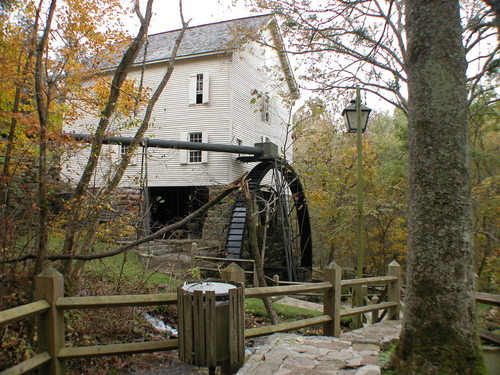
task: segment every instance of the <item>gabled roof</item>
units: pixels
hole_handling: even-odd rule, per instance
[[[266,27],[270,27],[280,60],[290,90],[294,98],[298,98],[298,89],[290,65],[283,47],[283,43],[274,18],[271,14],[261,15],[224,21],[191,27],[187,29],[181,42],[176,59],[184,59],[230,52],[241,45],[250,34],[257,35],[258,31]],[[169,59],[176,39],[181,29],[149,35],[147,45],[143,46],[136,59],[136,64],[161,62]],[[102,67],[105,70],[115,68],[118,60],[114,63],[110,63]],[[145,56],[144,50],[148,51]]]
[[[238,34],[243,35],[237,30],[253,30],[257,31],[267,25],[273,18],[270,14],[237,19],[191,27],[187,29],[178,51],[177,58],[226,52],[230,49],[236,47]],[[148,39],[146,62],[151,62],[170,58],[170,53],[181,30],[176,30],[150,35]],[[144,48],[138,55],[137,61],[143,62],[144,52]]]

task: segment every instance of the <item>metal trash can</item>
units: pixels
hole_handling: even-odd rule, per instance
[[[244,292],[241,284],[228,282],[193,282],[177,288],[178,328],[178,338],[179,358],[184,362],[199,366],[206,366],[210,368],[210,372],[214,373],[216,365],[222,365],[223,372],[234,373],[242,366],[244,359]]]

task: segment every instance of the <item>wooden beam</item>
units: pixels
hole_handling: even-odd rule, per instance
[[[103,296],[75,297],[62,297],[57,299],[56,308],[65,309],[100,308],[140,306],[160,305],[175,304],[177,301],[177,297],[176,293],[166,293],[168,294],[145,295],[125,295]]]
[[[344,287],[349,286],[362,285],[383,284],[396,281],[398,278],[394,276],[380,276],[378,277],[374,277],[355,279],[348,279],[342,280],[342,286]]]
[[[377,310],[384,310],[390,308],[394,308],[398,306],[399,306],[399,304],[395,302],[384,302],[382,303],[352,308],[345,310],[341,311],[340,316],[343,317],[355,315],[370,312]]]
[[[476,292],[475,295],[476,301],[494,306],[500,306],[500,295],[497,294],[485,293]]]
[[[285,295],[303,293],[301,292],[319,291],[326,290],[332,288],[332,284],[329,282],[322,282],[318,283],[313,283],[306,285],[277,286],[271,287],[265,287],[249,288],[245,289],[245,298],[257,298],[269,296]]]
[[[329,322],[333,319],[328,315],[324,315],[316,317],[310,318],[297,321],[282,323],[279,324],[260,327],[247,329],[245,331],[245,338],[249,338],[267,335],[278,332],[284,332],[292,330],[306,327],[316,325],[324,324]]]
[[[178,339],[173,339],[171,340],[166,340],[132,343],[116,344],[102,345],[73,347],[66,347],[60,350],[58,355],[58,359],[84,358],[123,354],[141,353],[176,349],[178,345]]]
[[[47,351],[41,353],[10,368],[0,372],[0,375],[18,375],[25,374],[30,372],[51,360],[51,356]]]
[[[0,325],[12,323],[32,316],[46,311],[50,308],[50,304],[45,300],[40,300],[35,302],[30,303],[3,311],[0,312]]]
[[[479,329],[479,331],[480,337],[497,345],[500,345],[500,335],[498,335],[485,329]]]

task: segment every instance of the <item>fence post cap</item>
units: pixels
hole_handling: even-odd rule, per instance
[[[233,262],[227,266],[227,267],[222,270],[224,271],[244,271],[243,269],[234,262]]]
[[[389,264],[389,266],[394,266],[392,267],[397,266],[399,267],[401,265],[395,260],[391,261]]]
[[[340,267],[336,262],[332,261],[333,262],[329,263],[325,269],[329,269],[340,268]]]
[[[39,277],[62,277],[62,274],[55,269],[51,266],[47,266],[40,274],[36,275]]]

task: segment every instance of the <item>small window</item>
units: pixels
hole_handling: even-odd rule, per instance
[[[208,152],[199,150],[192,150],[180,149],[179,152],[180,160],[180,164],[199,163],[208,163]],[[200,132],[181,132],[179,140],[188,142],[199,143],[208,143],[208,134],[205,130]]]
[[[199,74],[194,74],[190,76],[189,87],[189,105],[200,104],[207,104],[209,101],[209,77],[208,73],[197,73]]]
[[[189,163],[201,163],[202,161],[202,151],[200,150],[189,150]],[[198,132],[194,133],[189,133],[189,142],[200,143],[202,143],[202,132]]]
[[[236,142],[238,146],[242,146],[243,145],[243,141],[240,139],[236,139]],[[238,154],[237,157],[241,157],[241,154]]]
[[[120,153],[119,155],[121,159],[122,155],[127,154],[130,150],[130,146],[125,144],[121,144],[120,147]],[[129,165],[137,165],[137,161],[135,155],[131,155],[129,162]]]
[[[196,104],[202,104],[203,102],[203,74],[197,74],[196,77]]]
[[[270,99],[268,94],[265,94],[262,98],[262,106],[261,110],[262,120],[266,122],[270,122]]]

